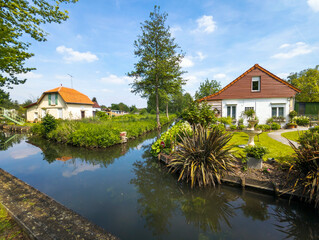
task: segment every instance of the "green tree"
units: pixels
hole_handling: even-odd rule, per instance
[[[180,64],[183,57],[183,52],[178,52],[179,46],[175,43],[175,39],[171,37],[171,34],[168,27],[165,26],[165,22],[167,18],[167,13],[160,13],[160,8],[155,5],[154,10],[155,11],[150,13],[150,20],[147,20],[140,24],[142,33],[134,43],[135,48],[134,55],[140,59],[134,66],[135,70],[128,73],[128,76],[134,77],[134,82],[131,84],[133,93],[139,94],[143,97],[149,98],[150,96],[155,95],[156,101],[156,119],[158,128],[161,128],[159,117],[159,97],[161,93],[164,97],[166,93],[171,93],[171,89],[178,89],[186,82],[181,77],[182,73]]]
[[[96,97],[93,97],[91,101],[93,102],[97,102],[97,101]]]
[[[215,93],[221,90],[221,86],[220,82],[219,82],[215,80],[210,80],[206,79],[205,82],[200,83],[200,87],[199,87],[198,91],[196,91],[195,95],[195,99],[197,100]]]
[[[297,101],[302,102],[319,102],[319,65],[318,65],[314,68],[312,68],[306,69],[298,73],[291,73],[287,78],[288,82],[295,86],[296,87],[301,90],[301,93],[297,94],[296,99]]]
[[[61,3],[74,3],[78,0],[59,0],[50,2],[45,0],[0,0],[0,83],[0,87],[5,87],[12,88],[12,85],[23,84],[27,79],[21,79],[16,75],[29,72],[36,68],[25,67],[25,61],[35,54],[28,52],[28,49],[31,43],[25,41],[25,36],[29,36],[33,39],[40,42],[46,41],[47,34],[41,27],[42,24],[55,22],[56,23],[60,23],[68,18],[68,12],[60,9]]]

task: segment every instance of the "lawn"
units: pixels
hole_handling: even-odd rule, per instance
[[[275,158],[277,161],[282,163],[291,161],[291,157],[294,153],[293,149],[289,146],[281,143],[273,139],[268,136],[268,133],[265,132],[260,135],[259,136],[259,140],[257,136],[255,138],[255,143],[257,146],[261,146],[266,147],[269,151],[269,153],[265,155],[264,160],[268,158]],[[235,132],[232,138],[229,143],[235,145],[234,149],[236,152],[235,156],[239,157],[245,155],[243,149],[235,146],[242,145],[243,145],[247,144],[248,140],[248,135],[242,132]]]
[[[304,131],[292,131],[294,132],[290,132],[282,133],[281,135],[286,138],[293,141],[297,142],[299,138],[300,135],[304,133],[302,132],[306,132]]]
[[[4,207],[0,204],[0,239],[29,239],[26,235],[15,222],[8,214]]]

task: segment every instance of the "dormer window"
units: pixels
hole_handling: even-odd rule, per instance
[[[252,86],[251,84],[252,88],[252,92],[259,92],[260,90],[260,76],[256,76],[258,77],[252,77]]]
[[[57,105],[58,103],[58,94],[56,93],[52,93],[48,95],[48,99],[49,105]]]

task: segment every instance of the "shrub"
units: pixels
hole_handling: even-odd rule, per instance
[[[106,120],[110,118],[110,116],[105,112],[101,111],[97,111],[96,113],[96,117],[97,117],[102,120]]]
[[[319,126],[315,126],[315,127],[308,129],[312,132],[316,132],[319,133]]]
[[[221,177],[224,170],[228,171],[232,166],[232,161],[234,158],[231,152],[232,145],[227,145],[232,137],[232,134],[224,134],[218,127],[214,126],[211,131],[199,125],[195,130],[193,136],[186,132],[178,145],[177,149],[173,154],[169,162],[170,171],[179,173],[179,180],[186,180],[186,182],[191,182],[191,187],[197,186],[208,186],[212,185],[215,186],[216,182],[221,183]]]
[[[289,117],[291,120],[295,117],[297,116],[297,112],[293,110],[293,112],[292,110],[289,114]]]
[[[272,118],[270,118],[266,120],[266,123],[271,125],[274,121],[274,119]]]
[[[204,126],[208,126],[217,122],[215,115],[214,117],[214,112],[209,105],[205,102],[204,102],[200,104],[196,101],[195,101],[190,104],[190,105],[182,114],[182,118],[186,121],[187,121],[193,126],[199,124]]]
[[[227,125],[231,125],[233,120],[231,117],[221,117],[217,119],[219,120],[218,121],[224,125],[224,126]]]
[[[230,125],[230,129],[232,130],[236,130],[237,129],[236,125]]]
[[[300,146],[298,147],[295,146],[290,142],[291,145],[296,154],[295,162],[290,169],[295,170],[294,179],[293,178],[294,184],[293,190],[300,190],[304,193],[309,197],[308,202],[314,202],[316,207],[319,201],[319,139],[319,133],[310,131],[305,133],[301,136],[299,140]]]
[[[252,157],[258,159],[262,159],[263,156],[269,152],[267,149],[267,148],[259,146],[248,146],[246,147],[245,147],[244,151],[247,155],[247,157]]]
[[[244,125],[238,125],[238,130],[242,130],[246,127]]]
[[[254,109],[249,109],[245,111],[244,110],[243,115],[247,117],[248,120],[254,119],[255,118],[255,114],[256,114]]]
[[[255,128],[262,130],[264,133],[264,131],[268,131],[272,128],[268,125],[266,124],[260,124],[262,125],[257,125],[257,127]]]
[[[298,117],[294,117],[293,120],[298,126],[305,126],[309,125],[310,121],[308,117],[304,116],[300,116]]]
[[[150,114],[156,114],[156,110],[152,109],[151,108]]]
[[[142,109],[139,114],[142,115],[143,115],[147,114],[147,110],[146,109]],[[156,114],[156,113],[155,112],[155,114]]]
[[[46,115],[42,120],[42,121],[41,125],[43,126],[44,134],[47,134],[53,130],[55,130],[57,125],[57,121],[52,115],[48,114],[46,114]]]
[[[243,125],[244,119],[242,118],[241,117],[238,121],[238,126]]]
[[[279,130],[281,127],[281,125],[277,123],[273,122],[271,125],[271,129],[274,130]]]
[[[176,124],[171,128],[167,131],[161,135],[161,137],[157,139],[157,141],[153,143],[151,147],[151,151],[152,155],[156,157],[159,153],[163,153],[170,154],[173,150],[177,143],[183,135],[186,131],[187,132],[191,135],[192,130],[190,126],[187,122],[179,122]]]

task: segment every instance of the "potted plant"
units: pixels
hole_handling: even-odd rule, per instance
[[[293,122],[290,122],[286,124],[286,128],[288,129],[292,129],[297,127],[297,124]]]
[[[244,111],[243,115],[247,117],[247,120],[249,124],[247,129],[254,130],[254,126],[258,123],[258,119],[256,118],[256,114],[254,110],[255,109],[249,109],[245,111]]]
[[[249,168],[258,169],[262,169],[262,157],[266,154],[268,153],[268,149],[264,147],[258,146],[247,146],[246,148],[245,146],[244,152],[246,153],[247,159],[247,167]]]

